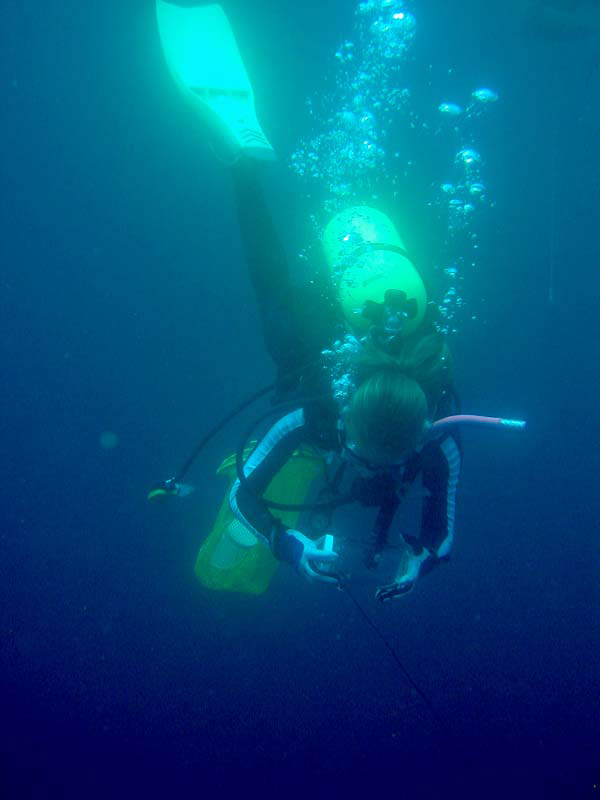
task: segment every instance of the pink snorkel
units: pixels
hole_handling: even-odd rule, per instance
[[[436,438],[442,435],[449,429],[458,426],[477,427],[518,430],[522,430],[527,426],[525,421],[475,415],[465,415],[461,414],[447,417],[438,420],[432,424],[428,431],[427,438]]]

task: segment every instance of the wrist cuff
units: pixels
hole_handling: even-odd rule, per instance
[[[299,563],[304,549],[302,543],[287,531],[288,530],[280,523],[273,528],[271,535],[271,549],[273,554],[276,559],[290,564],[296,568]]]

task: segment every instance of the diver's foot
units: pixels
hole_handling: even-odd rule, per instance
[[[166,63],[178,87],[187,102],[196,112],[201,120],[213,149],[220,160],[229,165],[234,165],[242,155],[258,160],[275,161],[275,154],[257,119],[252,86],[227,15],[219,4],[213,3],[185,7],[161,0],[156,1],[158,28]]]
[[[232,166],[243,160],[263,161],[271,162],[277,160],[275,152],[260,126],[252,105],[240,102],[239,98],[234,98],[226,94],[217,95],[213,94],[210,104],[205,103],[202,116],[206,125],[211,146],[217,158],[228,166]]]

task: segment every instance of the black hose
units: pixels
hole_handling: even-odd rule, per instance
[[[252,404],[275,389],[275,384],[270,384],[256,392],[237,406],[218,422],[201,440],[194,449],[177,474],[174,479],[177,482],[182,481],[202,451],[211,440],[230,422]]]

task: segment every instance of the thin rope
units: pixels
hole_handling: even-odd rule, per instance
[[[440,715],[432,702],[422,688],[418,685],[400,659],[396,651],[379,628],[373,621],[346,584],[342,584],[342,587],[348,595],[367,624],[381,640],[408,683],[422,700],[436,721],[443,727],[447,727],[447,723]]]

